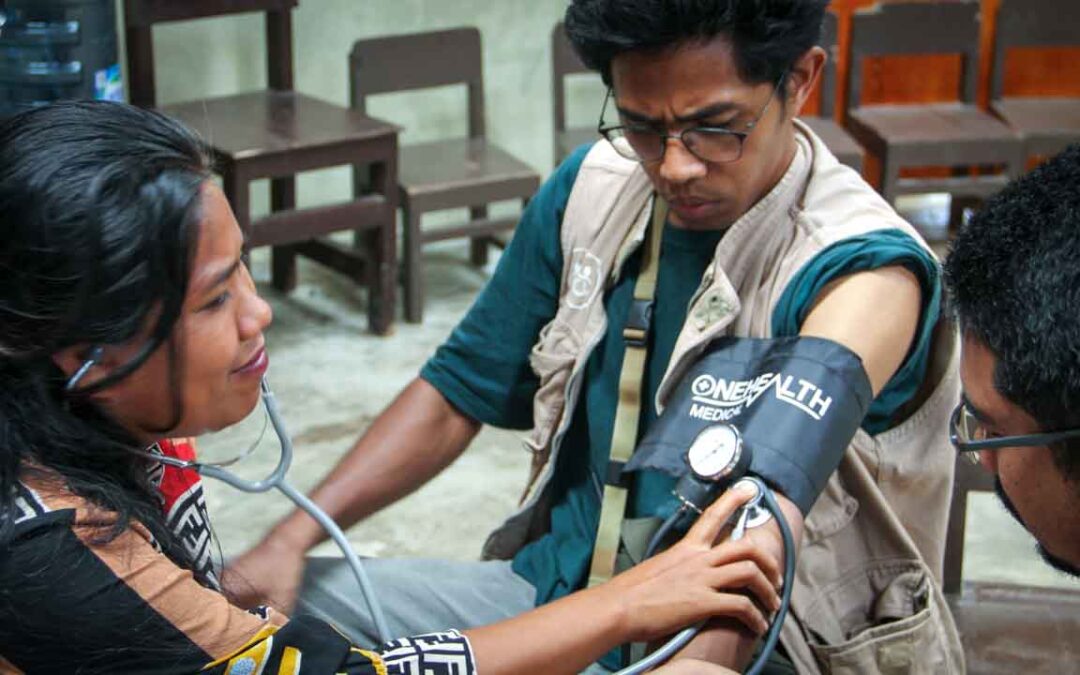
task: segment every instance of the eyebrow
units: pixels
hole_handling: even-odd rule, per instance
[[[225,269],[210,278],[207,282],[198,284],[196,288],[201,292],[205,292],[217,287],[225,282],[235,274],[241,264],[239,257],[235,262]]]
[[[698,121],[733,111],[742,111],[738,104],[729,101],[716,103],[694,111],[685,115],[676,115],[674,120],[681,123]],[[630,121],[647,124],[663,124],[663,119],[654,118],[625,108],[616,104],[619,114]]]
[[[992,426],[996,426],[996,423],[991,416],[975,406],[965,394],[961,394],[961,399],[963,404],[966,408],[976,419],[985,424]]]

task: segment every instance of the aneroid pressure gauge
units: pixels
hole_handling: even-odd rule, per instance
[[[699,433],[686,452],[686,459],[691,471],[677,483],[675,494],[684,504],[701,513],[721,490],[745,474],[750,464],[750,451],[744,444],[738,429],[730,424],[722,423],[708,427]]]
[[[737,473],[734,478],[740,477],[745,471],[748,457],[744,450],[742,438],[737,428],[730,424],[717,424],[704,429],[695,439],[687,451],[688,465],[698,478],[708,481],[721,481]],[[738,471],[741,467],[744,471]]]

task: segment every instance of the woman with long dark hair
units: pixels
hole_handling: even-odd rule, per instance
[[[727,615],[760,632],[765,626],[764,612],[777,607],[778,571],[744,543],[713,546],[723,524],[745,496],[729,492],[679,545],[607,584],[494,626],[395,641],[373,651],[360,650],[320,620],[288,619],[269,608],[246,611],[231,605],[218,588],[202,491],[195,473],[161,465],[159,454],[193,457],[191,443],[174,440],[228,427],[243,418],[258,404],[260,380],[268,365],[263,333],[272,317],[241,260],[243,238],[223,193],[211,182],[206,150],[187,129],[159,114],[115,103],[61,103],[0,122],[0,672],[277,673],[468,673],[575,672],[618,643],[653,639],[710,616]],[[724,589],[748,589],[756,604]]]

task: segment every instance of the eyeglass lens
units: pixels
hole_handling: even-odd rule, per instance
[[[961,440],[969,442],[986,440],[989,437],[985,427],[966,407],[962,405],[957,423],[958,434]]]
[[[714,162],[724,162],[737,160],[741,153],[742,140],[739,134],[695,129],[683,131],[680,137],[687,149],[701,159]],[[609,140],[620,154],[629,159],[644,161],[656,161],[662,157],[667,141],[666,135],[654,130],[626,127],[618,129],[612,129],[608,135]]]

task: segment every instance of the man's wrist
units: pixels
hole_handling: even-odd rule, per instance
[[[263,544],[278,551],[304,553],[320,542],[325,536],[321,526],[307,514],[302,512],[296,512],[271,530],[264,539]]]

